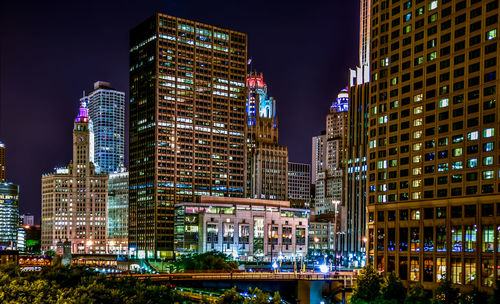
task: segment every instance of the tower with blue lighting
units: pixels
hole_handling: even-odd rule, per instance
[[[268,95],[268,91],[267,84],[264,82],[262,73],[251,72],[247,79],[248,96],[246,109],[247,163],[247,196],[250,198],[267,199],[286,200],[288,196],[288,152],[287,147],[278,144],[278,121],[276,113],[276,100]]]

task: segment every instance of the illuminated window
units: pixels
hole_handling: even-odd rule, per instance
[[[421,168],[414,168],[412,169],[413,173],[414,176],[418,176],[421,175]]]
[[[413,180],[412,183],[412,187],[416,188],[421,186],[421,180],[419,179],[417,180]]]
[[[403,34],[406,34],[411,32],[412,30],[412,25],[410,24],[406,26],[403,28]]]
[[[424,14],[424,7],[421,7],[417,9],[416,12],[416,16],[420,16],[420,15]]]
[[[416,139],[418,139],[422,137],[422,132],[420,129],[419,131],[415,131],[413,134],[413,138]]]
[[[382,59],[381,60],[381,66],[389,66],[390,62],[389,63],[389,58],[387,57]]]
[[[424,60],[423,56],[419,56],[421,57],[417,57],[415,60],[415,65],[418,65],[423,64]]]
[[[497,29],[495,29],[488,31],[486,34],[486,38],[487,40],[491,40],[497,37]]]
[[[379,203],[386,202],[387,202],[387,200],[386,195],[378,195],[378,201]]]
[[[413,145],[413,151],[417,151],[421,150],[422,144],[423,143],[416,143],[414,144]]]
[[[438,0],[432,0],[428,5],[428,10],[430,11],[436,9],[438,6]]]
[[[420,163],[421,161],[421,155],[417,155],[413,156],[413,163]]]
[[[376,107],[372,107],[371,110],[371,114],[377,114],[377,107],[375,106]]]
[[[461,258],[457,258],[453,257],[451,260],[451,280],[453,284],[462,284],[462,267]]]
[[[455,157],[462,156],[463,150],[462,151],[463,147],[462,149],[461,147],[459,148],[452,149],[452,155]]]
[[[370,140],[370,148],[376,148],[377,147],[377,143],[376,140],[372,140],[371,142]]]
[[[455,161],[457,162],[452,162],[452,170],[456,170],[463,169],[463,162],[461,161]]]
[[[439,257],[437,258],[436,259],[436,281],[439,281],[437,282],[444,280],[446,276],[446,258],[444,257]]]
[[[398,83],[398,77],[395,77],[391,79],[391,86],[397,85]]]
[[[479,136],[479,132],[477,131],[472,131],[474,132],[469,132],[467,135],[467,139],[470,140],[478,140]]]
[[[389,161],[389,167],[393,167],[397,166],[397,161],[398,163],[397,159],[393,159]]]
[[[494,233],[493,226],[491,225],[484,225],[482,228],[483,232],[482,237],[482,252],[493,252],[494,250],[493,244],[494,240]]]
[[[412,198],[413,200],[417,200],[421,198],[421,192],[413,192],[412,194]]]
[[[411,20],[412,18],[412,14],[411,12],[404,15],[404,22],[407,22]]]
[[[415,125],[413,126],[421,126],[423,123],[423,119],[421,118],[417,118],[419,119],[415,119],[413,124]]]
[[[494,143],[492,142],[488,142],[490,143],[485,143],[483,146],[483,151],[486,152],[493,151],[494,147]]]
[[[429,22],[427,23],[431,23],[434,22],[438,20],[438,15],[439,14],[435,13],[433,14],[430,16],[429,16],[428,20]]]
[[[483,138],[488,138],[494,136],[494,128],[490,128],[483,130]]]
[[[476,263],[475,259],[466,259],[468,258],[464,259],[465,273],[465,284],[471,284],[475,281],[476,277]]]
[[[494,178],[494,171],[490,170],[486,171],[484,171],[482,172],[482,176],[483,180],[492,179]]]
[[[451,241],[452,247],[452,252],[461,252],[462,250],[462,227],[460,226],[453,226],[452,229],[452,237]]]
[[[449,99],[447,98],[443,98],[445,99],[441,99],[439,102],[439,107],[441,108],[448,107],[449,103]]]
[[[381,124],[387,123],[388,121],[388,116],[386,115],[384,116],[380,116],[379,119],[378,123]]]
[[[477,167],[478,163],[478,162],[477,158],[473,158],[468,160],[467,161],[467,167],[469,168],[473,168]]]
[[[423,106],[417,106],[419,107],[415,107],[414,110],[414,114],[421,114],[423,111]]]
[[[482,285],[484,286],[493,287],[493,285],[495,278],[495,271],[494,260],[492,259],[482,259]]]
[[[378,169],[386,169],[387,167],[387,161],[385,160],[381,161],[378,161]]]
[[[410,260],[410,281],[419,281],[419,273],[420,275],[419,266],[419,258],[417,257],[411,257]]]
[[[430,53],[427,56],[428,61],[432,61],[436,59],[437,57],[437,52],[435,51]]]
[[[488,157],[483,157],[483,165],[487,166],[489,165],[493,165],[494,161],[493,156],[486,156]]]
[[[413,99],[415,103],[419,102],[423,100],[423,94],[417,94],[419,95],[415,95],[413,98]]]
[[[441,163],[443,164],[438,164],[438,172],[443,172],[448,171],[448,163]]]

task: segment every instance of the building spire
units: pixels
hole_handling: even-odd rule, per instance
[[[86,99],[82,98],[80,104],[80,106],[77,118],[76,117],[75,122],[88,122],[88,111]]]

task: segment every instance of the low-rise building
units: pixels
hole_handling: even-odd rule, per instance
[[[309,210],[290,207],[290,202],[285,201],[216,197],[198,197],[195,203],[179,203],[175,209],[175,248],[177,254],[213,251],[219,251],[230,255],[239,260],[256,260],[271,261],[276,259],[285,260],[292,260],[305,256],[307,252],[307,242]]]

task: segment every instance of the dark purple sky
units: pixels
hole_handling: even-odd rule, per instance
[[[110,81],[115,88],[128,92],[128,33],[131,28],[156,12],[160,12],[240,31],[248,34],[248,54],[253,60],[253,69],[263,72],[271,95],[276,98],[280,125],[280,143],[288,145],[290,161],[311,162],[311,138],[325,128],[325,116],[332,101],[347,82],[348,68],[357,65],[358,54],[359,0],[264,1],[258,0],[244,2],[235,0],[211,1],[146,1],[94,1],[29,1],[1,1],[0,8],[0,138],[7,146],[7,179],[21,186],[20,207],[22,213],[31,212],[39,219],[41,174],[51,172],[55,166],[65,166],[71,158],[73,120],[77,112],[78,102],[83,90],[89,91],[94,81],[101,80]]]

